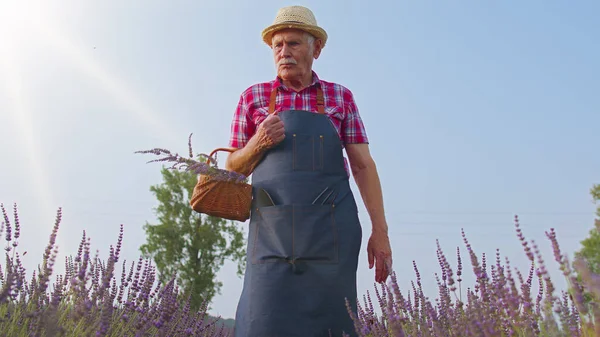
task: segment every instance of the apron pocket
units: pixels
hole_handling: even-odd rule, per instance
[[[323,136],[317,136],[310,134],[293,134],[293,144],[292,159],[293,161],[292,166],[294,171],[319,171],[323,169],[323,158],[324,140]]]
[[[256,231],[253,239],[252,252],[252,263],[255,264],[265,263],[284,262],[291,260],[292,256],[292,248],[293,240],[292,223],[293,205],[279,205],[275,206],[260,207],[257,209],[258,215],[256,219]]]
[[[307,262],[334,263],[338,261],[337,231],[336,230],[334,214],[334,208],[330,204],[322,205],[295,205],[293,215],[294,250],[293,248],[294,259]]]
[[[256,220],[256,230],[252,245],[252,264],[271,263],[293,263],[297,262],[314,263],[336,263],[338,259],[337,235],[334,216],[334,208],[330,205],[279,205],[259,208]]]

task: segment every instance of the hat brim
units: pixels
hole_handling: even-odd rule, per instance
[[[307,32],[311,34],[316,38],[322,40],[322,47],[324,47],[327,41],[328,36],[325,30],[320,27],[316,26],[293,22],[283,22],[285,23],[274,24],[266,28],[262,32],[262,37],[264,42],[270,47],[272,43],[272,38],[273,34],[280,30],[287,29],[298,29]]]

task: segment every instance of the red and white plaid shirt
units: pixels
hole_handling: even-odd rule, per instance
[[[368,143],[368,138],[357,106],[350,90],[339,84],[320,80],[313,70],[313,81],[311,85],[299,92],[289,89],[277,78],[269,82],[255,84],[251,86],[242,93],[231,124],[231,133],[229,146],[235,148],[243,148],[254,134],[257,126],[268,116],[269,103],[271,91],[279,88],[276,98],[275,111],[283,111],[293,109],[311,111],[318,113],[317,104],[317,86],[321,86],[323,93],[325,114],[329,117],[338,133],[343,144],[362,143]]]

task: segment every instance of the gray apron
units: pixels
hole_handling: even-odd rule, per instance
[[[352,311],[356,314],[356,274],[362,235],[355,199],[351,190],[343,156],[343,145],[335,129],[323,111],[323,94],[319,87],[318,99],[319,113],[295,110],[283,111],[278,114],[284,124],[286,134],[284,141],[268,151],[252,174],[253,200],[249,228],[246,268],[242,293],[237,307],[234,337],[323,337],[348,335],[357,336],[346,303],[346,298]],[[276,89],[272,92],[269,113],[274,111]]]

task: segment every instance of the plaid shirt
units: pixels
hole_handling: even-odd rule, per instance
[[[315,72],[313,72],[313,81],[310,86],[297,93],[283,85],[278,78],[269,82],[252,85],[242,93],[231,124],[231,133],[229,146],[235,148],[243,148],[254,134],[257,126],[268,116],[269,101],[272,90],[280,89],[277,94],[275,111],[283,111],[292,109],[312,111],[318,114],[316,97],[317,93],[316,89],[319,84],[323,91],[325,113],[331,120],[343,144],[360,143],[368,143],[367,135],[352,94],[350,90],[338,84],[320,80]]]

